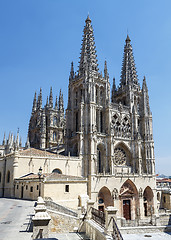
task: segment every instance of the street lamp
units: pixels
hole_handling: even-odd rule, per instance
[[[42,170],[41,166],[40,166],[38,174],[39,178],[39,196],[41,196],[41,180]]]

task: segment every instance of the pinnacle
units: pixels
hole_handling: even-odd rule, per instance
[[[91,22],[91,20],[89,16],[89,15],[88,13],[87,20],[86,18],[85,22]]]
[[[94,74],[92,73],[98,72],[98,65],[97,60],[96,49],[94,40],[94,36],[93,29],[91,25],[91,21],[88,14],[88,16],[86,20],[86,24],[84,28],[84,32],[83,36],[81,52],[79,68],[79,74],[84,75],[89,75],[90,73]]]
[[[122,68],[121,75],[121,86],[127,85],[138,84],[138,80],[136,68],[133,54],[132,47],[130,43],[131,40],[130,39],[128,34],[127,37],[125,41],[126,43],[124,48],[124,52]]]
[[[127,33],[127,37],[125,41],[127,44],[127,42],[131,42],[129,35]]]

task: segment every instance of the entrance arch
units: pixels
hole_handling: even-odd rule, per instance
[[[120,190],[120,194],[119,197],[121,205],[121,213],[123,217],[127,220],[133,220],[137,218],[137,216],[139,208],[139,204],[138,193],[137,189],[135,185],[132,181],[128,179],[122,186]]]
[[[150,216],[152,215],[154,211],[153,204],[153,198],[154,196],[152,190],[149,186],[147,186],[144,191],[143,195],[144,203],[144,216]]]
[[[114,204],[112,196],[110,191],[107,187],[103,186],[105,187],[102,187],[98,194],[98,209],[102,211],[104,211],[104,207],[105,208],[109,206],[114,206]]]

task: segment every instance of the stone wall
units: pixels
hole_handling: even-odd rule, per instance
[[[50,210],[47,210],[50,216],[51,216],[51,220],[49,226],[49,231],[52,232],[60,233],[73,232],[74,230],[74,228],[78,228],[79,224],[79,219],[76,217],[70,216],[66,214],[61,213]]]

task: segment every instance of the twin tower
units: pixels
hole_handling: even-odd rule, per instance
[[[69,78],[68,95],[68,105],[64,115],[64,111],[63,96],[61,92],[54,106],[53,101],[52,90],[45,106],[42,108],[42,98],[41,89],[38,98],[35,95],[28,133],[30,146],[37,148],[60,152],[66,155],[77,156],[82,160],[82,176],[114,174],[120,171],[125,171],[139,175],[144,174],[155,174],[154,144],[153,140],[152,121],[152,116],[149,105],[148,90],[145,77],[141,88],[139,84],[130,39],[128,35],[125,42],[123,61],[121,73],[120,83],[117,88],[113,79],[112,91],[110,88],[109,77],[106,60],[103,75],[99,72],[93,30],[89,16],[88,16],[85,22],[78,73],[74,72],[74,67],[72,62],[71,66],[71,70]]]

